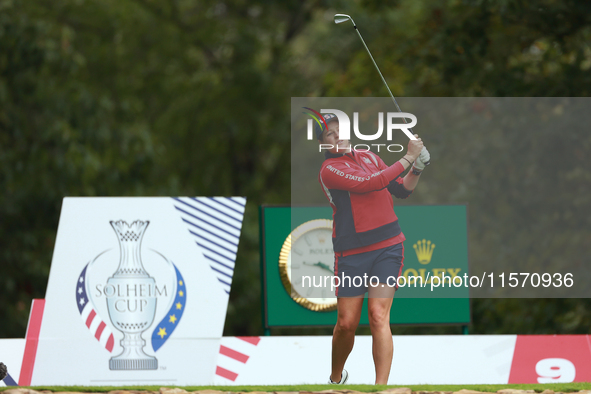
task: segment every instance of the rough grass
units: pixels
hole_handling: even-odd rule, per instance
[[[551,384],[527,384],[493,385],[478,384],[470,385],[411,385],[397,386],[375,385],[346,385],[342,386],[326,385],[295,385],[273,386],[164,386],[168,387],[178,387],[190,392],[202,390],[215,390],[231,392],[246,392],[261,391],[265,392],[290,391],[353,390],[363,392],[374,392],[397,387],[408,387],[415,391],[457,391],[464,389],[485,392],[496,392],[502,389],[534,390],[539,393],[547,389],[557,392],[574,392],[584,390],[591,390],[591,383],[555,383]],[[133,391],[159,391],[161,386],[35,386],[30,388],[37,391],[102,393],[112,391],[124,390]],[[0,387],[0,392],[9,389],[18,387]]]

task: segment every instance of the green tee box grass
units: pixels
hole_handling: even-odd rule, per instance
[[[557,392],[575,392],[583,390],[591,390],[591,383],[553,383],[549,384],[510,384],[506,385],[498,384],[488,385],[484,384],[464,385],[407,385],[401,386],[371,385],[345,385],[341,386],[331,385],[289,385],[279,386],[275,385],[267,386],[35,386],[30,388],[37,391],[70,392],[101,393],[120,390],[139,391],[153,391],[158,392],[161,387],[178,387],[190,392],[204,390],[215,390],[233,392],[251,392],[255,391],[272,392],[304,391],[341,390],[351,390],[363,392],[374,392],[397,387],[407,387],[415,391],[458,391],[464,389],[485,392],[496,392],[503,389],[534,390],[538,393],[548,389]],[[0,387],[0,392],[3,391],[23,387]]]

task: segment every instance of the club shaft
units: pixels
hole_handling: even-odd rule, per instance
[[[356,25],[354,23],[354,27],[365,48],[369,55],[373,63],[381,78],[389,93],[398,111],[398,112],[402,112],[385,79],[381,72],[370,51]],[[404,122],[404,123],[408,123],[405,118],[402,118]],[[411,132],[412,134],[412,129],[409,129]]]

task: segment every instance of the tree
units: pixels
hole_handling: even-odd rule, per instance
[[[65,196],[245,195],[248,202],[226,326],[227,336],[261,333],[257,206],[263,203],[290,203],[289,98],[301,96],[384,96],[388,94],[354,33],[332,23],[335,11],[352,14],[396,96],[588,96],[591,61],[589,6],[585,1],[518,0],[436,2],[404,0],[392,3],[373,0],[350,2],[288,1],[102,0],[0,0],[0,208],[0,320],[0,337],[23,337],[31,298],[43,298],[58,221],[61,198]],[[497,259],[538,259],[561,255],[580,260],[589,253],[588,193],[590,172],[584,161],[591,140],[575,123],[566,132],[556,129],[531,142],[529,134],[500,132],[483,137],[452,130],[424,136],[435,157],[422,186],[430,192],[416,195],[413,202],[471,202],[470,231],[470,260],[493,262]],[[591,315],[589,300],[546,300],[533,304],[515,300],[475,300],[474,317],[476,332],[587,332]],[[437,147],[456,144],[456,154],[444,157]],[[559,317],[553,322],[540,319],[545,309]],[[563,233],[543,232],[544,228],[563,228]]]

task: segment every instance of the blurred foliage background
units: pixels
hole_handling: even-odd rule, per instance
[[[396,96],[589,96],[591,89],[591,3],[583,0],[454,0],[442,1],[322,0],[0,0],[0,323],[0,337],[24,337],[31,300],[44,297],[63,196],[243,195],[249,198],[224,335],[261,335],[258,235],[258,206],[263,203],[290,203],[290,98],[304,96],[387,96],[387,92],[354,32],[333,23],[334,12],[352,14]],[[545,245],[544,253],[588,262],[591,257],[591,170],[586,160],[591,148],[591,133],[557,131],[532,143],[533,136],[503,135],[503,151],[465,151],[437,163],[441,175],[415,203],[462,201],[486,208],[470,217],[470,259],[499,258],[530,259],[537,256],[534,241]],[[591,303],[589,299],[474,299],[472,333],[591,333]],[[394,327],[394,333],[459,333],[459,327]],[[501,233],[507,229],[515,237],[512,250],[503,249]],[[451,179],[460,186],[452,199],[440,185]],[[279,330],[273,333],[330,333],[328,329],[310,330]],[[471,188],[481,177],[491,177],[487,189]],[[527,179],[534,172],[547,183],[543,188]],[[453,132],[436,136],[454,142]],[[537,230],[537,239],[519,235]]]

